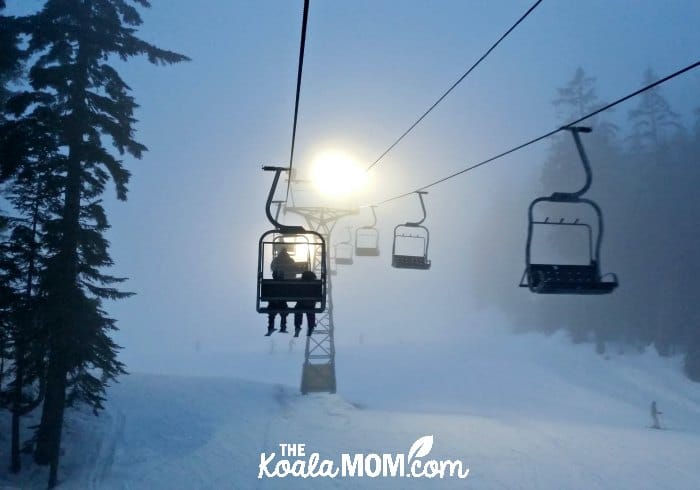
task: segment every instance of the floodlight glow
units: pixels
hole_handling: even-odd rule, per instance
[[[352,159],[346,154],[338,151],[333,151],[320,154],[314,163],[313,170],[313,180],[316,187],[323,194],[335,196],[343,196],[349,194],[358,190],[366,184],[366,172],[354,163]]]

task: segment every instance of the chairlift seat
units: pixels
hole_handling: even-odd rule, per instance
[[[428,260],[423,256],[399,255],[394,254],[392,257],[392,265],[394,268],[417,269],[426,270],[430,268],[431,264],[430,260]]]
[[[613,281],[602,281],[596,263],[585,265],[575,265],[531,264],[525,274],[528,282],[524,287],[528,287],[534,292],[542,294],[606,294],[611,292],[618,286],[617,279],[613,276]]]
[[[260,279],[260,302],[268,302],[268,306],[262,306],[257,310],[262,313],[271,313],[283,311],[289,311],[296,305],[288,305],[287,310],[274,306],[274,303],[283,302],[304,302],[313,303],[313,307],[305,308],[297,308],[293,311],[302,313],[311,312],[323,312],[322,308],[317,308],[316,303],[323,305],[324,301],[323,288],[322,280],[278,279]]]
[[[379,256],[380,252],[378,247],[356,247],[355,250],[355,255],[358,256]]]

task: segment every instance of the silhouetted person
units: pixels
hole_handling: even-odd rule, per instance
[[[661,429],[659,420],[658,416],[662,414],[662,412],[658,411],[656,403],[656,401],[652,401],[650,411],[653,423],[651,428],[657,429]]]
[[[289,255],[286,247],[282,247],[274,258],[271,263],[271,268],[274,277],[275,272],[282,274],[281,279],[292,279],[295,277],[296,269],[296,262]]]
[[[303,318],[303,311],[297,311],[300,310],[305,310],[314,309],[316,302],[313,300],[307,300],[303,301],[298,301],[293,309],[295,309],[294,318],[295,332],[294,336],[297,337],[301,330],[301,326]],[[316,324],[315,315],[315,311],[306,311],[307,325],[307,336],[311,335]],[[316,275],[311,271],[304,271],[301,276],[301,280],[313,280],[317,279]]]
[[[289,255],[285,247],[283,246],[271,263],[272,277],[275,280],[284,280],[289,276],[294,277],[295,262]],[[270,301],[267,307],[283,310],[287,310],[288,306],[286,301]],[[270,336],[274,331],[274,321],[277,313],[268,313],[268,328],[266,336]],[[284,311],[280,313],[280,333],[287,333],[286,322],[288,313]]]

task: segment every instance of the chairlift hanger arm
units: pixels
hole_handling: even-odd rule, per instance
[[[424,206],[423,194],[427,194],[427,191],[416,191],[415,193],[417,194],[420,200],[422,210],[423,214],[423,218],[419,221],[415,222],[407,222],[406,225],[409,226],[420,226],[425,220],[427,216],[425,205]]]
[[[275,213],[275,219],[276,221],[279,220],[279,217],[282,206],[284,203],[284,201],[278,200],[273,200],[271,204],[276,204],[277,206]]]
[[[377,206],[372,204],[371,209],[373,217],[373,221],[371,225],[369,226],[373,228],[376,227],[377,222],[376,209]]]
[[[275,173],[272,185],[269,192],[266,204],[266,215],[271,224],[278,230],[286,232],[305,232],[304,228],[300,226],[290,226],[279,223],[275,217],[273,217],[271,209],[274,197],[281,173],[284,171],[289,171],[289,168],[285,167],[268,166],[264,166],[261,168],[265,171],[274,171]]]
[[[551,197],[561,202],[574,202],[589,190],[592,182],[592,173],[589,161],[582,143],[579,133],[590,133],[593,128],[580,126],[568,126],[563,128],[565,130],[570,131],[574,139],[586,176],[586,180],[582,188],[575,192],[569,193],[559,192],[553,193]]]
[[[373,219],[372,223],[367,225],[364,225],[357,228],[359,229],[365,229],[376,228],[377,222],[376,210],[374,209],[379,206],[377,205],[369,205],[365,206],[360,206],[360,208],[370,208],[372,213]]]

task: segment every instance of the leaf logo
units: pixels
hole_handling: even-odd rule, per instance
[[[429,436],[424,436],[415,441],[410,448],[408,455],[408,460],[410,461],[415,458],[421,458],[429,454],[432,448],[434,440],[433,435],[427,435]]]

